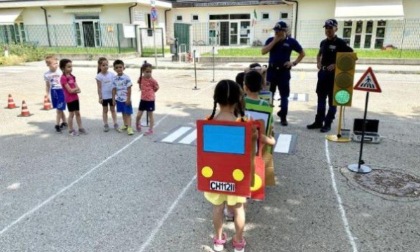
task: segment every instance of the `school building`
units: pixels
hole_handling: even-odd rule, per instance
[[[63,0],[53,1],[0,1],[0,43],[33,43],[40,46],[49,46],[92,47],[99,48],[116,46],[134,48],[138,51],[157,43],[160,48],[173,43],[176,37],[179,46],[185,47],[188,51],[194,48],[261,46],[272,33],[272,28],[277,21],[282,20],[289,24],[291,35],[297,38],[304,48],[317,48],[320,42],[325,36],[322,26],[325,19],[336,18],[339,22],[339,29],[337,35],[343,38],[354,48],[369,49],[392,47],[407,49],[420,49],[420,1],[416,0],[261,0],[257,1],[239,0],[219,0],[209,1],[177,0],[171,1],[137,0]]]

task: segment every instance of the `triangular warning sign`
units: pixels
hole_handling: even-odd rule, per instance
[[[369,67],[366,72],[365,72],[357,83],[354,87],[354,90],[358,90],[370,92],[382,92],[378,82],[375,76],[371,67]]]

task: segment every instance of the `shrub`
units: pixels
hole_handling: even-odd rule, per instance
[[[22,44],[16,44],[0,45],[0,48],[5,48],[5,46],[7,46],[9,51],[10,56],[14,55],[19,56],[24,60],[24,62],[32,61],[36,61],[43,60],[44,56],[46,53],[44,49],[40,48],[35,44],[31,43],[26,43]]]
[[[24,58],[21,56],[14,55],[10,55],[7,57],[0,57],[0,66],[7,66],[14,65],[18,65],[24,62],[25,62],[25,58]]]

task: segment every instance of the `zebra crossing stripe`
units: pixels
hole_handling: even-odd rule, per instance
[[[308,102],[308,94],[304,93],[290,93],[289,96],[289,101]],[[278,92],[276,92],[274,96],[274,100],[279,100],[280,98],[280,96]]]
[[[194,130],[185,137],[179,141],[179,143],[184,144],[190,144],[196,139],[197,135],[197,129]]]
[[[180,126],[170,131],[168,135],[164,136],[161,140],[157,140],[157,142],[161,142],[173,144],[194,145],[192,146],[196,146],[197,130],[194,126]],[[276,134],[275,139],[276,137],[276,143],[273,148],[273,152],[277,153],[286,154],[291,154],[294,152],[296,145],[296,140],[297,136],[292,134]]]
[[[173,142],[188,131],[189,129],[190,131],[191,127],[187,127],[183,126],[179,128],[174,132],[169,135],[160,141],[165,142]]]
[[[276,144],[274,148],[274,152],[281,153],[289,153],[292,140],[292,135],[288,134],[280,134],[277,139]]]
[[[297,96],[297,101],[308,101],[308,95],[306,94],[299,93]]]

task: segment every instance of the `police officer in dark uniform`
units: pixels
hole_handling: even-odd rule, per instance
[[[317,55],[318,80],[316,89],[317,97],[318,97],[317,112],[314,123],[307,125],[307,129],[320,129],[321,132],[327,132],[331,130],[331,124],[335,118],[336,110],[336,106],[333,106],[333,92],[335,73],[336,52],[353,52],[352,48],[348,46],[344,40],[336,36],[337,26],[337,21],[334,19],[327,19],[323,27],[325,28],[325,34],[327,38],[321,41],[319,51]],[[326,115],[326,102],[328,96],[328,102],[329,108]]]
[[[288,99],[290,92],[290,80],[291,76],[290,71],[292,67],[297,65],[304,57],[305,55],[304,51],[298,41],[288,35],[288,27],[286,23],[280,20],[274,27],[275,36],[268,38],[262,50],[262,54],[264,55],[269,52],[269,65],[267,71],[267,81],[270,82],[270,90],[274,96],[277,86],[279,90],[281,99],[280,110],[277,114],[281,120],[281,125],[285,126],[289,125],[286,118],[288,111]],[[293,63],[290,58],[292,51],[296,51],[299,55]]]

